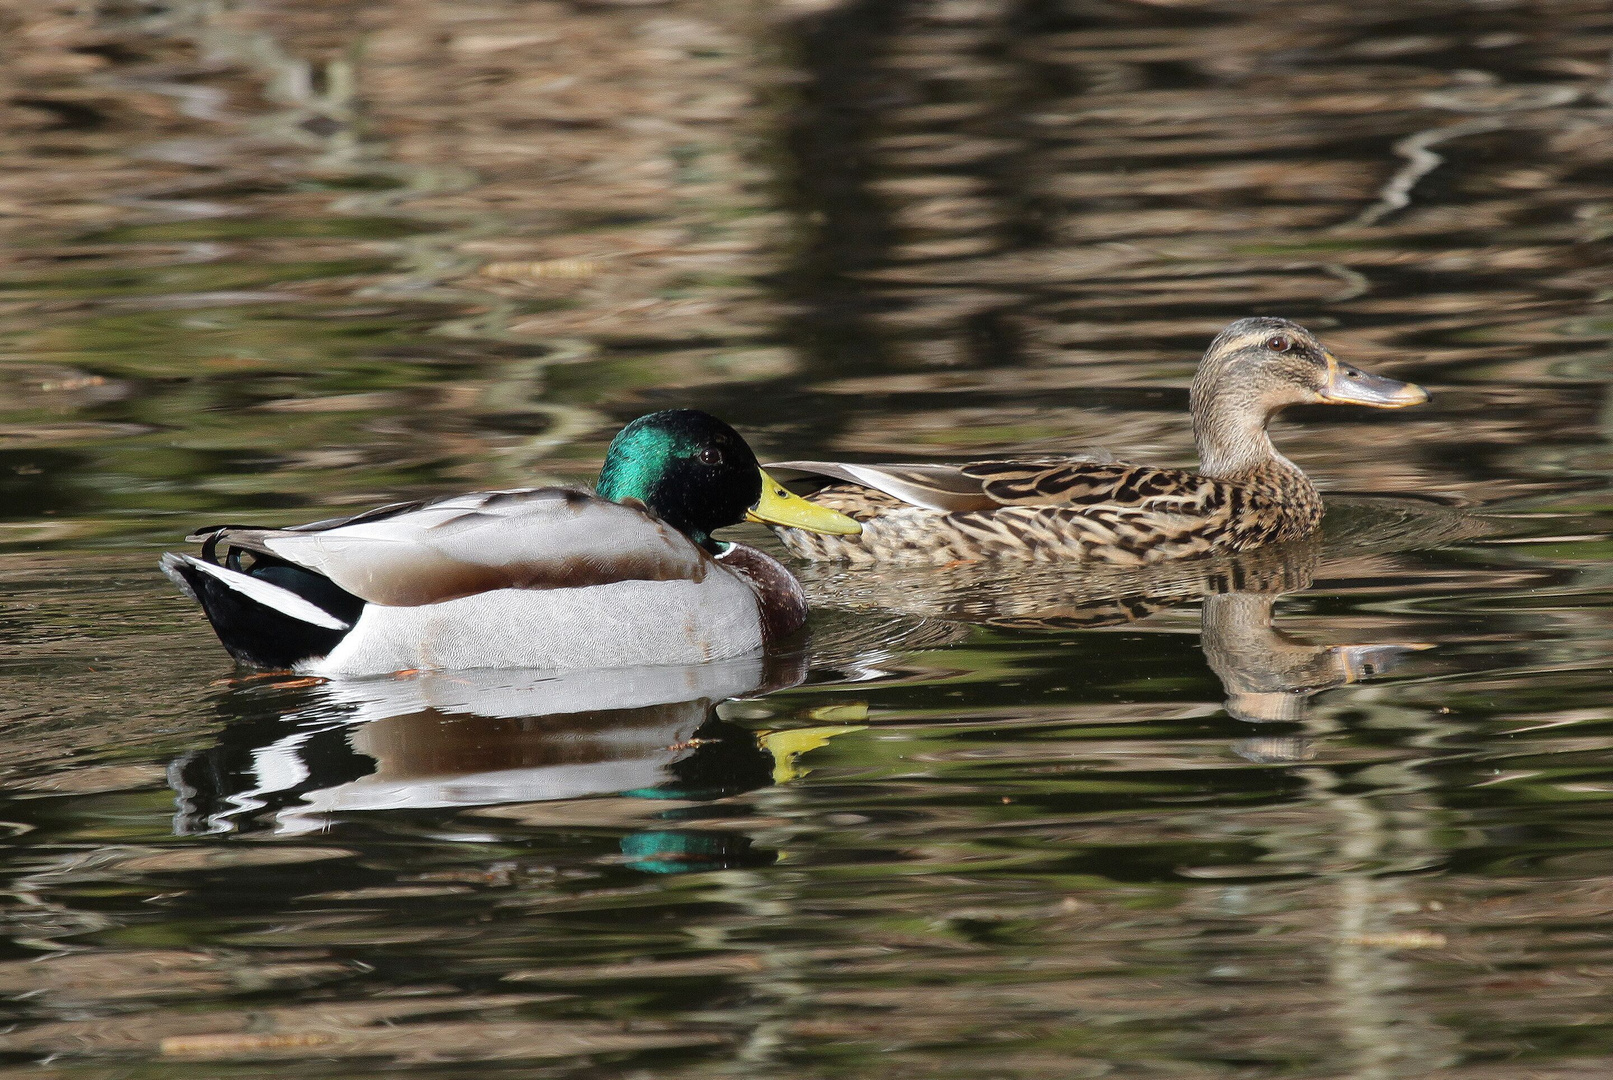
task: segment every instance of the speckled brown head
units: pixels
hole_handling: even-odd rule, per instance
[[[1299,404],[1354,404],[1377,408],[1399,408],[1427,402],[1429,394],[1419,386],[1365,372],[1338,360],[1314,335],[1291,320],[1258,316],[1233,322],[1214,339],[1201,362],[1191,388],[1191,405],[1196,440],[1202,461],[1201,471],[1210,476],[1235,476],[1280,459],[1265,433],[1267,422],[1284,407]]]

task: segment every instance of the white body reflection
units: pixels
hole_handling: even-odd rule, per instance
[[[224,730],[217,745],[173,762],[169,777],[180,798],[175,831],[194,834],[264,826],[284,835],[318,830],[339,813],[546,801],[651,789],[690,779],[696,768],[677,768],[717,740],[695,737],[714,717],[715,702],[794,684],[802,674],[792,663],[751,657],[704,665],[554,672],[496,670],[422,673],[373,679],[331,681],[303,690],[298,708]],[[768,782],[774,763],[766,748],[744,729],[730,728],[720,739],[733,744],[719,755],[746,775],[749,787]]]

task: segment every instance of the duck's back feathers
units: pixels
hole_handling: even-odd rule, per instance
[[[945,562],[989,558],[1021,558],[1042,561],[1086,561],[1138,565],[1201,554],[1214,549],[1238,550],[1307,534],[1320,516],[1320,503],[1296,471],[1300,486],[1290,490],[1290,476],[1281,467],[1236,478],[1217,478],[1182,470],[1078,457],[1045,457],[1033,459],[991,460],[951,466],[860,465],[799,461],[767,466],[839,479],[807,497],[861,520],[864,532],[858,537],[819,536],[788,529],[776,530],[789,551],[808,559],[842,559],[854,562]],[[921,475],[926,487],[911,498]]]
[[[963,466],[959,471],[979,484],[981,490],[998,506],[1086,507],[1099,505],[1181,513],[1200,513],[1226,495],[1227,484],[1181,470],[1113,462],[1041,461],[984,461]]]
[[[1055,455],[1009,461],[985,461],[966,464],[891,463],[879,464],[845,463],[806,460],[771,463],[765,467],[771,471],[803,474],[840,480],[864,489],[886,494],[904,504],[948,513],[987,510],[1021,501],[1013,485],[1016,479],[1044,488],[1037,502],[1048,503],[1047,493],[1064,473],[1075,475],[1112,463],[1112,457],[1100,451],[1078,455]]]
[[[356,516],[287,529],[227,527],[195,536],[210,545],[262,553],[320,574],[348,592],[376,605],[407,607],[437,603],[501,589],[567,589],[629,581],[702,581],[711,568],[711,557],[688,538],[639,508],[613,503],[580,489],[548,488],[474,493],[428,503],[398,504]]]

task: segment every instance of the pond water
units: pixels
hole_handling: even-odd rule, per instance
[[[785,4],[479,0],[110,0],[79,5],[0,2],[7,170],[0,177],[0,827],[0,1076],[1120,1077],[1601,1078],[1613,1049],[1613,405],[1613,13],[1600,1],[800,0]],[[1292,410],[1275,438],[1329,493],[1325,535],[1294,547],[1131,574],[963,566],[881,573],[799,566],[817,610],[802,652],[699,668],[569,676],[477,671],[331,684],[234,671],[197,612],[156,573],[156,556],[200,523],[304,521],[406,496],[589,477],[619,423],[651,408],[692,404],[732,420],[767,457],[934,460],[1103,446],[1140,461],[1192,464],[1185,391],[1198,355],[1219,327],[1244,314],[1283,314],[1316,329],[1343,359],[1429,386],[1434,403],[1414,411]]]

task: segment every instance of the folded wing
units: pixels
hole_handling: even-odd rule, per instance
[[[815,461],[791,461],[767,464],[765,468],[771,473],[788,472],[832,478],[884,492],[904,502],[929,509],[947,512],[989,509],[999,504],[985,493],[979,481],[966,475],[960,467],[952,465],[906,464],[880,464],[872,465]]]
[[[388,606],[413,606],[439,602],[498,589],[578,588],[629,580],[703,580],[713,564],[710,556],[686,537],[637,506],[617,504],[580,489],[548,488],[474,493],[423,504],[399,504],[351,517],[284,530],[225,526],[192,537],[209,545],[262,553],[314,571],[367,602]]]
[[[964,466],[961,471],[981,485],[982,490],[998,505],[1081,508],[1101,506],[1193,515],[1199,515],[1220,507],[1225,498],[1224,484],[1198,474],[1179,470],[1121,463],[987,461]]]
[[[878,491],[911,505],[948,513],[995,510],[1007,506],[1070,508],[1105,506],[1194,515],[1214,511],[1226,497],[1225,485],[1194,473],[1081,457],[1056,457],[978,462],[961,465],[897,464],[856,464],[814,461],[769,463],[768,470],[823,476]]]

